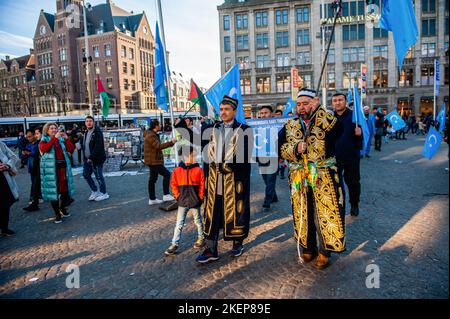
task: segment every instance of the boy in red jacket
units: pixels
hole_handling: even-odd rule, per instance
[[[172,193],[178,203],[178,209],[177,220],[171,245],[165,252],[166,256],[175,254],[178,248],[181,235],[185,222],[186,217],[189,211],[192,211],[194,222],[197,228],[198,238],[194,246],[195,250],[201,248],[204,244],[204,240],[203,225],[201,213],[201,207],[204,196],[204,174],[202,169],[197,162],[195,164],[196,153],[193,146],[184,146],[180,148],[180,155],[183,155],[184,161],[173,172],[171,182]]]

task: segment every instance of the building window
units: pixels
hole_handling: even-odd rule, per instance
[[[256,67],[259,68],[269,68],[270,66],[270,59],[269,55],[258,55],[256,58]]]
[[[300,87],[308,87],[308,88],[312,87],[312,75],[308,74],[303,74],[300,78]]]
[[[279,25],[284,25],[288,24],[288,16],[289,10],[287,9],[278,9],[280,10],[276,10],[276,24]]]
[[[104,47],[105,55],[106,57],[110,57],[111,55],[111,45],[109,44],[105,44]]]
[[[406,69],[404,68],[401,73],[399,79],[399,85],[400,87],[404,87],[413,86],[414,82],[414,69],[408,68]]]
[[[121,56],[124,58],[126,58],[126,47],[125,46],[121,46]]]
[[[300,29],[298,30],[297,31],[297,45],[306,45],[310,44],[310,36],[309,29]]]
[[[106,80],[107,84],[107,88],[109,89],[112,89],[113,85],[113,80],[112,78],[107,78]]]
[[[306,52],[298,52],[297,55],[297,65],[307,65],[311,64],[311,56],[309,51],[304,51]]]
[[[250,69],[250,61],[248,56],[244,56],[246,57],[240,57],[238,58],[239,64],[239,69],[241,70],[245,70]]]
[[[422,19],[422,36],[436,36],[436,19]]]
[[[100,57],[99,46],[93,46],[93,50],[94,56],[95,58],[99,58]]]
[[[277,85],[277,92],[280,93],[286,93],[290,92],[291,88],[290,87],[290,76],[278,76],[276,77]]]
[[[373,80],[373,86],[376,87],[380,87],[384,88],[388,87],[388,71],[386,70],[379,70],[375,69],[374,71]]]
[[[251,82],[249,78],[241,78],[240,83],[241,87],[241,91],[242,95],[247,95],[251,93],[250,91],[251,89]]]
[[[111,73],[112,71],[112,61],[105,61],[105,65],[106,71],[107,73]]]
[[[328,72],[328,80],[327,78],[328,88],[331,89],[335,89],[335,72]]]
[[[97,75],[100,74],[100,63],[98,62],[94,62],[94,68],[95,72]]]
[[[425,13],[434,13],[436,9],[436,4],[435,0],[422,0],[422,12]]]
[[[248,35],[239,35],[236,37],[237,41],[237,50],[248,50],[249,46],[248,45]]]
[[[264,11],[265,12],[257,12],[255,15],[255,21],[256,27],[267,27],[268,25],[268,12]]]
[[[353,47],[351,48],[344,48],[342,52],[343,52],[343,62],[364,62],[365,60],[365,48],[363,47]]]
[[[226,57],[224,61],[225,63],[225,71],[228,71],[231,67],[231,59],[230,57]]]
[[[135,75],[135,65],[134,64],[130,64],[130,73],[131,75]]]
[[[231,51],[230,42],[230,38],[229,36],[225,36],[224,39],[224,50],[225,52],[229,52]]]
[[[296,9],[296,22],[300,24],[303,23],[309,23],[310,16],[309,7],[300,7]]]
[[[331,47],[329,51],[327,63],[330,64],[335,63],[335,49],[331,49]]]
[[[129,48],[129,58],[130,60],[134,60],[134,49],[133,48]]]
[[[281,32],[277,32],[276,35],[276,47],[279,48],[284,47],[288,47],[289,45],[289,35],[288,31],[285,31]]]
[[[421,71],[421,85],[423,86],[432,85],[434,82],[434,66],[422,66]]]
[[[248,15],[246,14],[236,14],[236,27],[238,30],[247,29],[248,27]]]
[[[127,64],[128,63],[124,62],[122,64],[123,70],[122,68],[123,73],[127,73]]]
[[[131,80],[131,89],[132,91],[136,91],[136,84],[135,80]]]
[[[421,55],[424,57],[435,57],[436,53],[436,44],[434,43],[422,43],[421,48]]]
[[[124,89],[127,90],[129,89],[129,84],[128,79],[124,79]]]
[[[290,58],[289,53],[280,53],[276,55],[276,62],[277,60],[276,66],[279,67],[289,67],[290,65]]]
[[[67,51],[64,47],[64,49],[62,49],[59,51],[60,57],[60,62],[68,61],[67,60]]]
[[[257,49],[262,49],[267,48],[269,47],[268,42],[268,33],[257,33],[256,36],[256,45]]]
[[[230,20],[229,15],[224,15],[223,18],[223,29],[226,30],[230,30]]]
[[[61,76],[63,77],[67,77],[69,72],[69,68],[68,65],[62,65],[61,68]]]
[[[270,93],[270,77],[260,77],[256,79],[257,83],[257,93],[259,94]]]
[[[349,70],[344,72],[343,73],[343,88],[348,88],[349,84],[352,84],[352,79],[354,82],[357,78],[359,74],[359,70]]]
[[[373,27],[373,38],[375,39],[388,38],[388,31],[382,28]]]
[[[343,41],[347,41],[364,40],[365,38],[365,25],[363,24],[353,24],[351,25],[344,25],[343,28]]]

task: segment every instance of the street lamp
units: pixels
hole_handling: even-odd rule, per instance
[[[90,63],[92,59],[92,58],[89,53],[88,35],[87,20],[86,9],[88,9],[88,11],[92,11],[92,7],[90,3],[85,3],[87,2],[83,1],[83,13],[84,31],[85,53],[85,55],[83,59],[86,63],[86,71],[87,90],[89,109],[89,115],[93,116],[93,109],[91,93],[92,92],[90,78]]]

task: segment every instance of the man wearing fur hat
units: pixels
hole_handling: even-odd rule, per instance
[[[297,114],[304,114],[303,118],[290,119],[280,131],[278,140],[279,156],[289,162],[289,183],[291,191],[291,200],[294,223],[294,237],[297,241],[301,263],[311,262],[317,257],[315,264],[317,268],[322,269],[329,265],[329,258],[332,252],[340,253],[345,251],[344,201],[341,183],[336,165],[335,152],[335,142],[342,133],[342,127],[334,115],[321,106],[314,90],[304,88],[299,91],[297,99]]]

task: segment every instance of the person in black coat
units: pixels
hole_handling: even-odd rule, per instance
[[[82,147],[84,154],[83,176],[86,180],[92,191],[89,200],[101,201],[110,198],[106,190],[106,184],[103,175],[103,165],[106,160],[106,154],[104,146],[104,138],[101,130],[95,123],[93,116],[87,116],[85,122],[87,130],[82,140]],[[92,174],[93,172],[99,185],[97,188],[97,186],[92,178]]]
[[[343,134],[336,140],[336,158],[339,175],[341,180],[343,179],[348,188],[351,207],[350,214],[353,216],[358,216],[359,212],[359,203],[361,190],[360,179],[360,152],[363,147],[363,142],[362,129],[353,122],[353,111],[347,108],[347,98],[345,93],[337,92],[332,96],[332,103],[335,115],[339,122],[341,122],[343,127]]]

